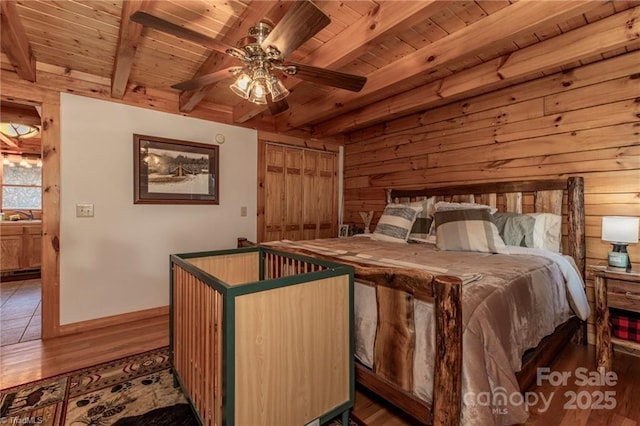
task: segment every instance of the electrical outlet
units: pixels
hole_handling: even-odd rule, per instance
[[[93,217],[94,215],[94,204],[88,203],[82,203],[80,204],[76,204],[76,217]]]
[[[320,426],[319,418],[315,418],[312,422],[307,423],[305,426]]]
[[[242,206],[240,210],[240,214],[242,217],[246,217],[247,215],[247,208],[246,206]]]

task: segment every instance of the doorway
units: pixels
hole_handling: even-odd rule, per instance
[[[3,96],[0,102],[2,118],[0,125],[0,152],[2,160],[0,167],[0,206],[2,214],[0,238],[1,242],[0,281],[0,347],[40,339],[42,335],[42,282],[40,274],[42,259],[42,177],[41,108],[37,102],[9,100]]]

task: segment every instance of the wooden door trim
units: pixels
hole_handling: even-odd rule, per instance
[[[60,192],[60,92],[44,89],[27,82],[3,82],[1,99],[9,101],[28,104],[39,103],[42,107],[42,119],[41,154],[43,163],[42,172],[42,257],[41,270],[42,322],[41,327],[43,340],[60,335]]]

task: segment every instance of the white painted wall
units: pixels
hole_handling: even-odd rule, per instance
[[[253,130],[63,93],[61,97],[61,204],[60,311],[61,325],[162,306],[169,304],[169,254],[235,247],[238,235],[256,240],[257,179],[257,133]],[[133,133],[212,144],[217,133],[225,134],[226,142],[220,146],[220,205],[133,205]],[[75,203],[94,203],[94,218],[76,218]],[[249,209],[246,217],[239,216],[242,205]]]

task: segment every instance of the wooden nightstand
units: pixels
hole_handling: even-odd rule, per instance
[[[640,272],[634,271],[629,273],[612,271],[603,266],[589,266],[594,274],[596,345],[597,368],[603,367],[609,372],[612,367],[612,343],[618,346],[631,349],[640,352],[640,343],[611,336],[609,308],[616,308],[634,312],[640,312]]]

